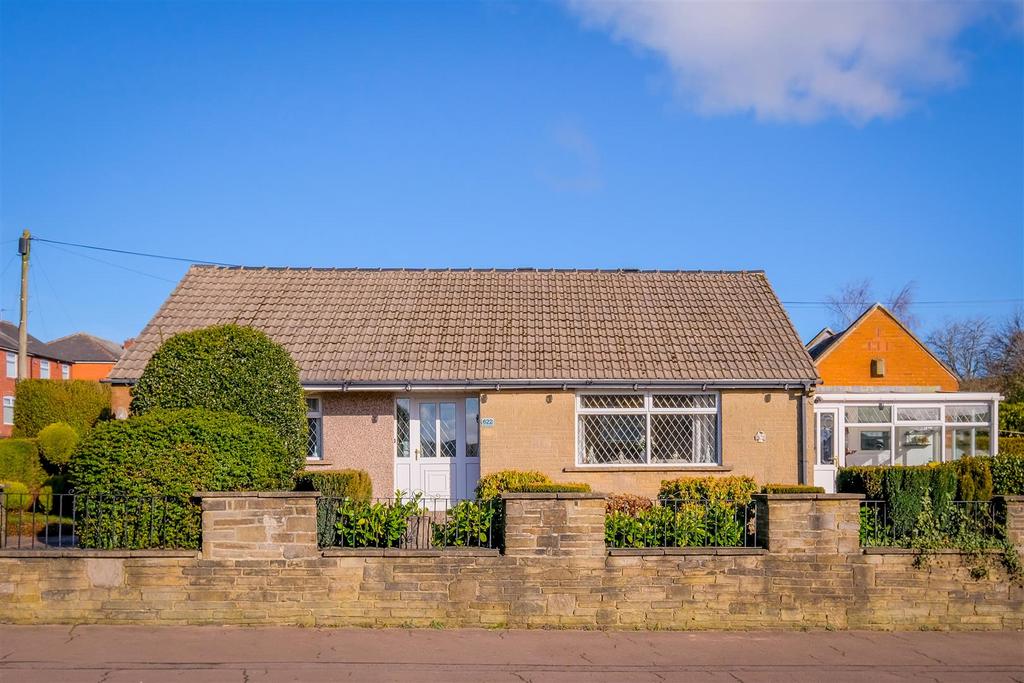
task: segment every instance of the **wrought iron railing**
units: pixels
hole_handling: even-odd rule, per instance
[[[377,498],[367,501],[362,501],[345,498],[321,497],[318,501],[318,542],[321,547],[434,549],[458,547],[497,548],[501,547],[504,509],[502,500],[478,501],[411,496],[402,498]]]
[[[950,547],[955,547],[957,539],[970,535],[992,539],[1001,539],[1005,533],[1000,518],[1000,510],[994,501],[951,501],[938,508],[930,508],[929,514],[925,516],[917,508],[905,510],[895,509],[889,502],[881,500],[865,500],[860,503],[860,546],[865,547],[910,547],[926,534],[949,541]]]
[[[38,550],[76,548],[117,549],[174,548],[183,549],[199,548],[201,515],[198,505],[193,501],[176,497],[111,494],[40,494],[7,491],[0,493],[4,503],[0,506],[0,550]]]
[[[611,548],[706,547],[760,547],[757,531],[756,505],[753,501],[661,499],[648,505],[634,506],[627,510],[609,509],[606,514],[605,533],[606,545]]]

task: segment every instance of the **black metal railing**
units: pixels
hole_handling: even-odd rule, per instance
[[[112,549],[137,549],[158,548],[199,549],[201,513],[195,501],[176,497],[111,494],[40,494],[6,491],[2,495],[0,550],[37,550],[71,548]]]
[[[661,499],[648,505],[634,506],[627,510],[610,509],[606,511],[605,533],[606,545],[611,548],[706,547],[760,547],[757,531],[756,505],[753,501]]]
[[[860,503],[860,524],[859,537],[861,547],[910,547],[926,533],[949,542],[950,547],[955,547],[957,539],[970,535],[991,539],[1002,539],[1004,532],[1000,517],[1000,511],[995,501],[950,501],[938,509],[932,508],[925,517],[917,507],[905,509],[894,508],[891,503],[881,500],[865,500]],[[926,523],[930,528],[924,529]]]
[[[320,547],[435,549],[455,547],[500,548],[502,539],[503,517],[503,504],[501,500],[478,501],[411,496],[400,498],[377,498],[367,501],[344,498],[322,497],[318,500],[318,539]]]

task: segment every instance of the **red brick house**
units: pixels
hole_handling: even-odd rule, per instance
[[[2,420],[0,420],[0,437],[11,437],[14,419],[15,390],[18,374],[18,326],[8,321],[0,321],[0,349],[4,356],[4,371],[0,378],[0,395],[2,395]],[[72,362],[52,349],[47,344],[29,334],[28,339],[28,352],[30,369],[29,377],[44,379],[70,379]]]

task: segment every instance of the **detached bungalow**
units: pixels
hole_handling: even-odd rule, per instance
[[[110,373],[113,385],[131,386],[161,341],[176,332],[230,322],[259,328],[287,348],[296,361],[308,396],[309,468],[361,468],[371,472],[376,496],[400,489],[453,500],[470,497],[481,474],[505,469],[540,470],[555,479],[585,481],[600,491],[655,494],[661,480],[688,474],[747,474],[761,482],[798,483],[811,479],[813,469],[812,390],[818,379],[815,367],[763,272],[683,272],[548,270],[400,270],[233,268],[195,266],[189,272]]]
[[[837,467],[868,465],[917,465],[954,460],[971,455],[996,455],[998,448],[998,411],[1000,396],[996,393],[961,392],[957,375],[891,313],[883,305],[874,304],[840,334],[825,328],[806,345],[823,381],[814,400],[816,448],[813,482],[833,492]]]

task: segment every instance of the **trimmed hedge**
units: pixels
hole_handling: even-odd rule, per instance
[[[0,440],[0,480],[20,482],[26,485],[29,490],[38,490],[47,479],[47,475],[40,462],[38,448],[34,439],[26,439],[13,438]]]
[[[1003,402],[999,407],[999,426],[1000,432],[1015,432],[1024,433],[1024,403]],[[1016,437],[1023,441],[1024,437]]]
[[[658,495],[659,500],[685,500],[732,501],[738,503],[746,503],[750,501],[753,494],[758,492],[760,488],[753,478],[746,476],[728,476],[726,477],[687,477],[662,481]]]
[[[336,471],[308,471],[299,474],[296,479],[296,491],[319,491],[324,498],[318,502],[317,515],[318,541],[321,547],[333,546],[337,540],[339,511],[346,500],[368,505],[372,499],[372,484],[369,474],[363,470],[347,469]]]
[[[499,497],[501,493],[510,491],[514,488],[531,484],[546,484],[552,482],[547,475],[537,471],[504,470],[481,477],[475,490],[476,498],[480,500],[487,500]]]
[[[131,412],[142,416],[154,410],[200,408],[212,411],[237,413],[275,431],[283,441],[291,461],[291,470],[296,473],[305,464],[307,428],[305,400],[296,364],[285,349],[259,330],[235,325],[221,325],[177,334],[165,341],[153,355],[132,392]]]
[[[197,548],[200,528],[200,511],[190,498],[197,490],[226,491],[292,489],[293,472],[286,448],[276,432],[240,415],[194,409],[173,411],[158,410],[123,421],[110,421],[97,426],[81,443],[69,468],[70,484],[81,497],[79,531],[82,547],[117,547],[126,548],[171,547]]]
[[[80,440],[78,433],[69,424],[62,422],[56,422],[42,429],[37,438],[38,447],[44,459],[53,471],[61,472],[65,470],[70,462],[72,454]]]
[[[1005,495],[1024,495],[1024,453],[1018,454],[1006,454],[1001,452],[998,456],[993,458],[991,467],[992,471],[993,489],[996,494]]]
[[[17,383],[14,411],[14,435],[20,437],[35,437],[45,427],[56,422],[66,422],[80,435],[87,433],[97,422],[110,418],[111,393],[108,385],[83,380],[57,381],[42,379],[24,379]]]
[[[762,489],[762,493],[769,494],[802,494],[806,493],[813,494],[824,494],[825,490],[823,487],[810,485],[766,484]]]
[[[4,500],[4,508],[9,512],[27,511],[32,507],[35,501],[35,496],[31,494],[29,487],[19,481],[2,480],[0,484],[3,488]]]
[[[1001,436],[998,440],[999,455],[1020,455],[1024,456],[1024,437],[1005,437]]]
[[[589,484],[577,482],[534,482],[530,483],[524,483],[512,486],[505,491],[508,493],[587,493],[591,492],[591,488]]]

